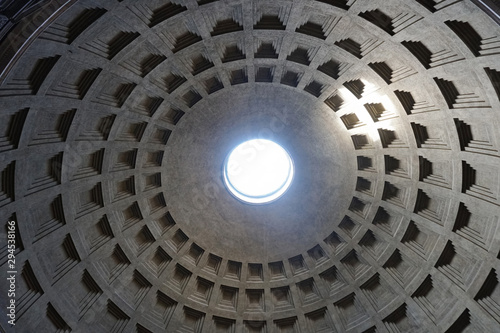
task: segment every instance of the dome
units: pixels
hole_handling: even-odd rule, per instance
[[[2,215],[0,266],[6,277],[2,279],[0,332],[254,332],[495,332],[500,330],[500,228],[500,9],[494,0],[273,0],[111,0],[4,1],[0,6],[0,209]],[[285,156],[287,177],[266,173],[266,184],[289,185],[269,202],[244,202],[239,182],[231,177],[230,155],[241,143],[255,139],[241,152],[249,162],[267,141],[282,147],[269,154],[272,166],[281,166],[278,157]],[[263,185],[256,180],[246,196],[256,198]]]

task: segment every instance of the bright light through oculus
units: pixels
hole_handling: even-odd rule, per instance
[[[224,181],[229,190],[233,195],[242,200],[249,203],[260,204],[270,202],[280,197],[289,187],[293,178],[294,170],[293,163],[288,153],[281,146],[270,140],[254,139],[243,143],[236,147],[229,155],[226,159],[224,167]]]

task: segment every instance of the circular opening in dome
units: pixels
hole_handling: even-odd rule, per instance
[[[294,170],[293,161],[285,149],[273,141],[262,139],[254,139],[242,143],[231,151],[225,161],[223,171],[224,181],[229,191],[237,198],[245,202],[253,204],[261,204],[268,203],[277,199],[283,195],[289,187],[292,181],[294,174]]]

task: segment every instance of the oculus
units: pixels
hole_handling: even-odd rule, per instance
[[[278,144],[270,140],[260,139],[253,139],[242,143],[233,149],[229,154],[225,160],[223,170],[223,176],[224,182],[230,193],[238,199],[244,202],[252,204],[262,204],[269,203],[281,197],[287,190],[291,184],[294,176],[294,167],[292,159],[286,150]]]

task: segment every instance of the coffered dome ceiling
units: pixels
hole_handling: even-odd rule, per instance
[[[377,0],[283,0],[273,1],[213,0],[137,1],[45,1],[20,20],[4,27],[1,47],[0,124],[0,208],[3,224],[17,220],[16,281],[16,324],[13,329],[2,314],[3,332],[252,332],[495,332],[500,330],[500,228],[500,28],[489,15],[469,0]],[[223,184],[222,168],[227,154],[242,141],[256,138],[271,139],[285,148],[293,158],[296,173],[292,185],[283,197],[267,205],[246,205],[232,196]],[[2,312],[6,312],[8,282],[2,278]],[[7,271],[7,247],[2,240],[1,271]]]

